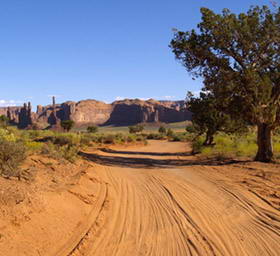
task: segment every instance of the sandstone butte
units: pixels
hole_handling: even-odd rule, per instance
[[[127,99],[119,101],[116,101],[110,104],[95,100],[83,100],[78,102],[68,101],[61,104],[56,104],[54,97],[52,104],[46,106],[38,105],[36,112],[32,112],[31,102],[18,107],[4,107],[0,108],[0,115],[4,115],[8,116],[12,123],[19,126],[19,128],[26,128],[35,124],[42,128],[45,128],[49,126],[54,126],[62,120],[74,120],[77,126],[94,125],[116,125],[114,126],[130,125],[140,123],[144,123],[161,122],[168,123],[185,121],[191,119],[191,113],[185,108],[184,101],[157,101],[152,99],[145,101],[137,99]]]

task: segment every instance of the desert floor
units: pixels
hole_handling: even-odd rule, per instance
[[[219,255],[228,256],[249,255],[253,256],[280,255],[280,164],[265,164],[248,161],[232,161],[216,162],[200,159],[189,154],[190,148],[183,142],[151,141],[147,146],[113,147],[80,153],[85,158],[76,164],[62,164],[55,161],[34,156],[27,160],[26,166],[38,171],[32,180],[23,181],[0,179],[0,255],[7,256],[35,255],[44,256],[60,256],[153,255],[157,256],[164,255],[184,256],[189,255]]]

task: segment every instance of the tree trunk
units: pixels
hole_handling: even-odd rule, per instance
[[[214,140],[214,136],[212,132],[207,131],[206,135],[206,139],[203,144],[204,146],[208,146],[212,145]]]
[[[257,138],[258,150],[257,154],[255,158],[256,161],[265,162],[269,162],[273,161],[273,155],[272,136],[272,129],[269,125],[264,123],[260,123],[259,125],[258,123],[258,136]]]

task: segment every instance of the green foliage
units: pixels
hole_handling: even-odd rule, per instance
[[[166,139],[166,135],[163,133],[151,133],[146,136],[148,140],[161,140]]]
[[[131,126],[127,127],[129,128],[129,133],[133,133],[131,134],[135,133],[138,133],[143,131],[144,130],[144,126],[139,124],[134,126]]]
[[[258,149],[256,141],[256,136],[255,132],[249,132],[245,134],[232,134],[218,133],[215,137],[214,141],[214,145],[210,147],[208,146],[204,146],[202,142],[204,141],[203,136],[194,137],[196,138],[192,141],[192,148],[194,153],[200,153],[204,156],[210,158],[214,158],[222,160],[223,158],[242,157],[246,157],[252,158],[256,153]],[[274,138],[274,144],[275,154],[276,158],[280,158],[280,136],[276,135]]]
[[[161,134],[166,134],[167,132],[166,128],[164,126],[160,126],[159,130],[157,131]]]
[[[25,146],[21,143],[12,141],[8,141],[3,139],[0,139],[0,175],[7,178],[13,177],[17,177],[20,179],[21,170],[20,169],[20,164],[25,160],[26,156],[26,150]]]
[[[192,125],[187,125],[189,126],[186,126],[185,130],[187,131],[185,132],[192,133],[196,133],[197,132],[194,126]]]
[[[217,14],[206,8],[201,8],[202,20],[198,25],[198,29],[185,32],[177,31],[171,43],[171,47],[177,59],[179,59],[189,72],[190,72],[196,77],[202,77],[204,81],[205,90],[213,95],[217,101],[219,107],[236,119],[258,126],[259,131],[258,136],[258,153],[255,160],[264,161],[270,161],[273,157],[272,147],[270,142],[272,131],[280,125],[280,45],[280,32],[279,28],[280,24],[280,8],[273,12],[266,6],[260,7],[256,6],[249,9],[247,13],[242,13],[238,15],[231,13],[228,9],[224,9],[221,14]]]
[[[170,137],[174,136],[174,132],[170,127],[167,131],[166,135],[169,137]]]
[[[0,127],[6,127],[8,125],[9,121],[10,121],[8,117],[4,115],[1,115],[0,118]]]
[[[64,130],[68,132],[74,127],[75,123],[73,120],[63,120],[65,121],[61,121],[61,126]]]
[[[6,141],[15,142],[17,139],[14,133],[11,131],[5,128],[0,128],[0,138],[1,142],[2,140]]]
[[[201,92],[199,97],[195,97],[189,92],[187,96],[187,101],[188,109],[193,113],[192,117],[193,127],[192,127],[199,135],[206,134],[206,139],[204,143],[206,145],[211,145],[213,142],[214,136],[218,131],[222,131],[227,133],[231,133],[239,131],[246,131],[246,125],[244,121],[240,120],[232,120],[229,115],[225,113],[219,109],[218,101],[213,94],[209,93]]]
[[[98,131],[98,127],[96,126],[89,126],[87,129],[88,132],[91,133],[97,133]]]

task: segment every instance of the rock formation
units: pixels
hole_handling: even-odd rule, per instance
[[[128,99],[120,101],[116,101],[110,104],[94,100],[85,100],[77,102],[70,101],[60,104],[56,104],[54,96],[52,105],[44,106],[38,105],[36,113],[31,113],[31,103],[20,108],[0,108],[0,113],[8,116],[21,128],[26,128],[36,123],[43,127],[57,127],[60,123],[61,120],[74,120],[77,126],[83,126],[92,124],[97,125],[113,125],[117,126],[126,125],[130,125],[140,123],[162,122],[166,123],[177,122],[188,120],[191,120],[191,113],[185,109],[184,101],[160,101],[152,100],[144,101],[137,99],[132,100]]]

